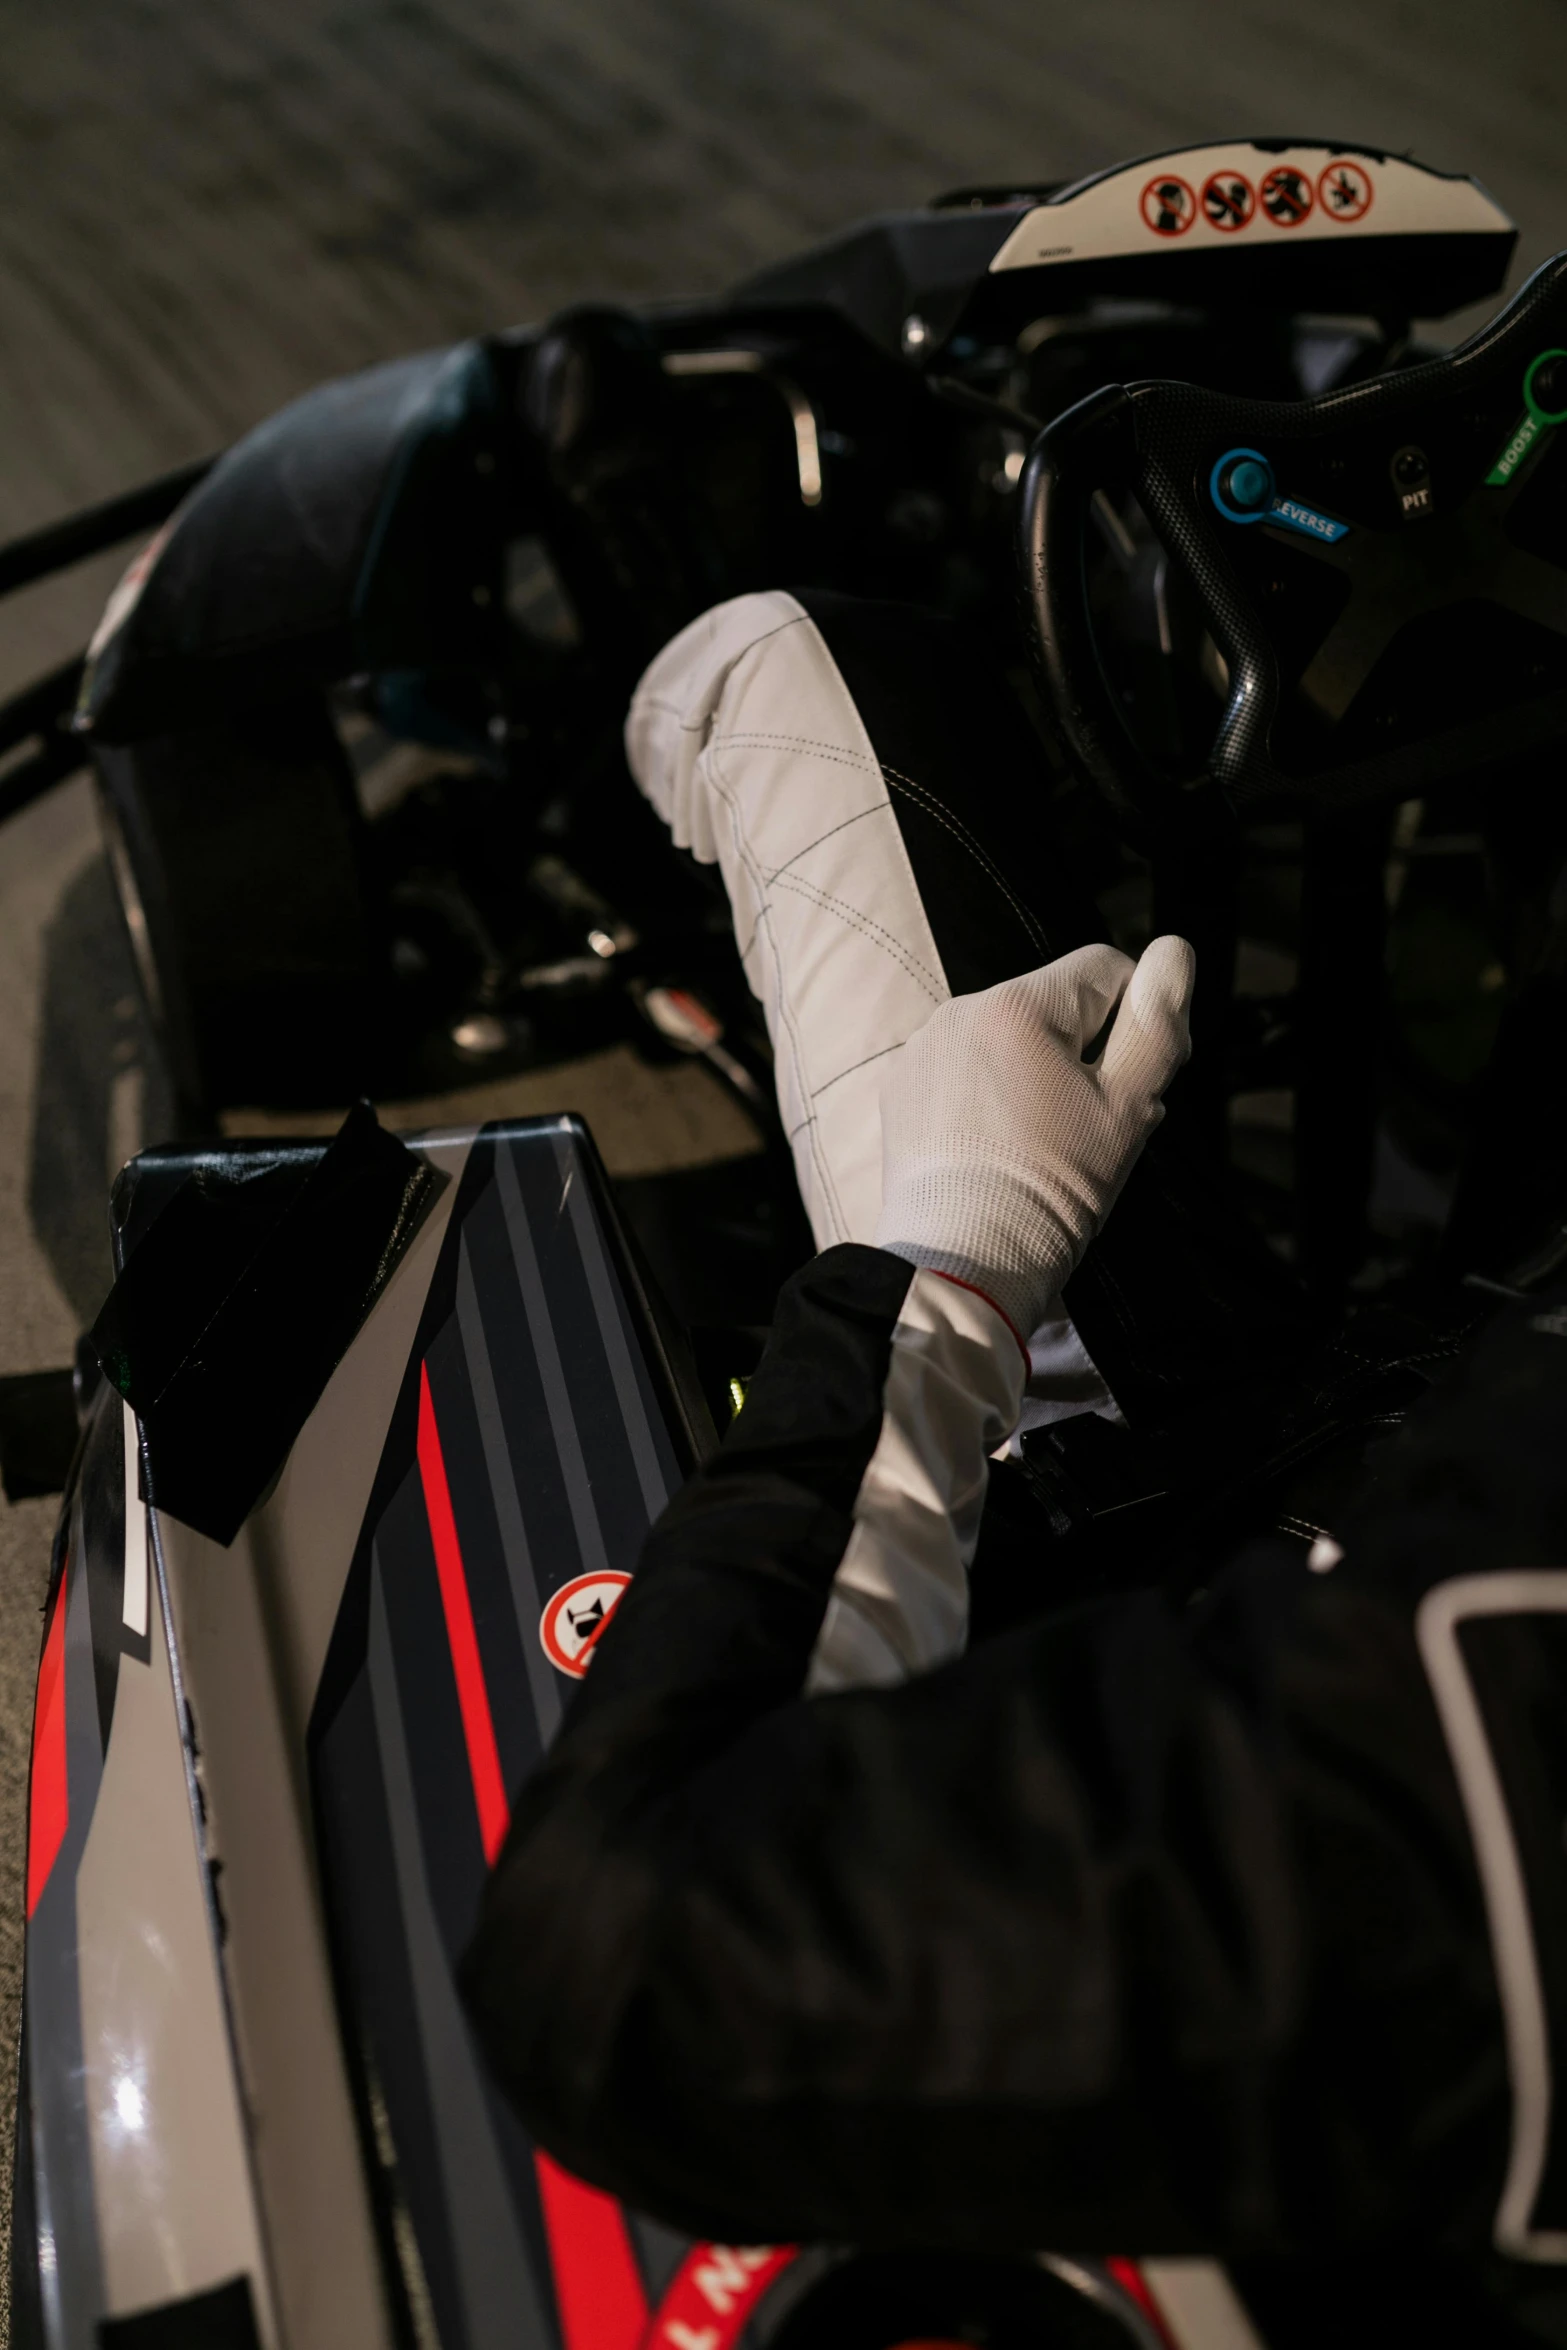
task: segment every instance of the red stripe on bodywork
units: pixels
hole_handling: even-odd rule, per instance
[[[68,1562],[62,1574],[40,1662],[36,1689],[30,1779],[26,1911],[30,1919],[47,1883],[68,1827],[69,1803],[65,1711],[64,1648]]]
[[[637,2350],[646,2330],[649,2314],[643,2285],[619,2202],[579,2180],[536,2149],[535,2163],[565,2350]]]
[[[637,2350],[648,2325],[647,2301],[621,2209],[615,2199],[582,2183],[537,2149],[534,2156],[565,2350]],[[494,1863],[509,1826],[509,1808],[427,1369],[421,1365],[417,1453],[482,1842],[488,1863]]]
[[[493,1865],[509,1825],[509,1810],[482,1663],[426,1367],[421,1365],[417,1453],[482,1842],[487,1862]]]
[[[1112,2279],[1135,2304],[1169,2350],[1179,2350],[1163,2312],[1156,2301],[1136,2262],[1126,2257],[1113,2257],[1106,2260],[1105,2267]]]
[[[766,2292],[799,2255],[796,2246],[735,2247],[708,2242],[696,2244],[683,2260],[660,2302],[647,2337],[647,2350],[734,2350]]]

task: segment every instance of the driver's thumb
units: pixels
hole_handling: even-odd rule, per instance
[[[1189,1009],[1195,982],[1195,954],[1188,941],[1168,934],[1153,941],[1142,954],[1126,986],[1102,1058],[1101,1077],[1106,1089],[1125,1098],[1157,1100],[1190,1053]]]

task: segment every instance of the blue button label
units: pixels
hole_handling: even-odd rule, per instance
[[[1349,526],[1334,520],[1295,500],[1277,496],[1268,511],[1267,520],[1312,537],[1324,543],[1333,543],[1348,535]]]

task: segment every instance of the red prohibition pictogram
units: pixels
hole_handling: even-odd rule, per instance
[[[1191,187],[1183,179],[1170,175],[1163,175],[1152,180],[1145,186],[1140,199],[1140,210],[1145,224],[1153,233],[1167,237],[1181,236],[1193,226],[1197,216],[1197,202]]]
[[[1342,222],[1354,222],[1364,217],[1372,205],[1374,190],[1370,175],[1364,166],[1354,160],[1341,158],[1329,163],[1317,182],[1317,198],[1325,215],[1330,219]]]
[[[1280,228],[1293,228],[1302,224],[1313,209],[1314,193],[1311,180],[1299,170],[1289,166],[1277,166],[1261,182],[1260,201],[1264,212]]]
[[[576,1577],[552,1594],[542,1613],[539,1627],[541,1644],[550,1663],[571,1678],[584,1678],[595,1647],[631,1578],[624,1571],[602,1570]]]
[[[1256,195],[1251,183],[1242,175],[1228,170],[1210,175],[1201,190],[1201,205],[1204,216],[1212,227],[1222,232],[1231,233],[1244,229],[1256,212]]]

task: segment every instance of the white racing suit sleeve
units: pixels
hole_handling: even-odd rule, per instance
[[[635,691],[625,739],[632,775],[681,848],[722,872],[744,966],[773,1041],[779,1107],[817,1247],[874,1242],[882,1198],[880,1089],[887,1062],[951,995],[880,763],[859,711],[817,627],[792,595],[776,590],[733,599],[694,621],[655,658]],[[1018,1428],[1092,1411],[1119,1418],[1115,1402],[1067,1315],[1055,1311],[1029,1334],[1030,1378]],[[835,1687],[857,1678],[851,1659],[869,1660],[854,1618],[832,1609],[816,1667]],[[892,1653],[928,1648],[910,1622]],[[889,1629],[898,1577],[889,1574],[881,1623]]]
[[[880,1433],[853,1504],[853,1530],[837,1571],[806,1684],[809,1695],[858,1686],[889,1685],[954,1658],[966,1644],[969,1572],[977,1540],[991,1453],[1010,1434],[1022,1402],[1026,1366],[1013,1333],[990,1302],[937,1273],[917,1271],[893,1327]]]
[[[632,773],[680,847],[722,872],[747,979],[762,1005],[774,1048],[780,1114],[792,1146],[801,1193],[819,1247],[872,1239],[882,1200],[877,1063],[902,1045],[950,997],[945,975],[878,761],[857,710],[817,629],[792,596],[770,591],[723,604],[688,627],[654,660],[634,695],[625,735]]]

